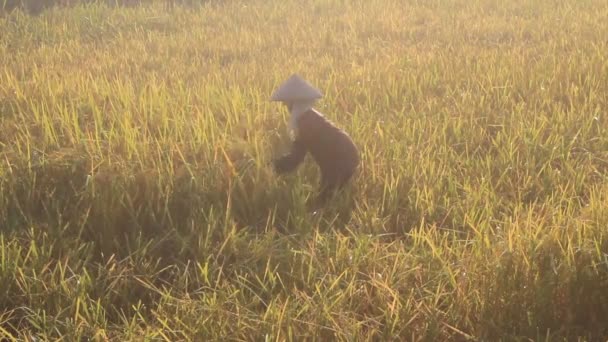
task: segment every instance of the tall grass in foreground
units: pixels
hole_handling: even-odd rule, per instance
[[[0,332],[6,338],[122,340],[271,340],[300,339],[501,340],[605,340],[608,336],[608,147],[608,4],[602,1],[513,1],[507,4],[487,0],[420,3],[405,0],[369,1],[242,2],[228,1],[189,11],[178,9],[167,15],[159,5],[125,10],[94,6],[50,10],[32,18],[16,12],[0,18]],[[276,178],[267,162],[287,149],[284,109],[267,101],[274,87],[293,72],[299,72],[327,94],[319,109],[351,134],[362,150],[363,165],[357,181],[333,206],[315,215],[306,214],[305,203],[317,185],[316,167],[310,161],[294,176]]]

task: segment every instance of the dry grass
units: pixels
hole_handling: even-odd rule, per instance
[[[332,1],[240,1],[212,2],[196,10],[177,8],[168,13],[161,4],[122,9],[93,5],[51,9],[31,18],[16,11],[0,18],[0,334],[20,339],[197,340],[388,339],[411,340],[606,340],[608,305],[608,39],[608,6],[605,1],[467,1],[421,2],[401,0]],[[361,148],[363,164],[358,183],[334,206],[315,216],[306,214],[305,202],[315,189],[318,174],[310,161],[294,176],[276,178],[267,162],[287,148],[285,109],[267,101],[272,89],[293,72],[299,72],[327,94],[319,109],[349,132]]]

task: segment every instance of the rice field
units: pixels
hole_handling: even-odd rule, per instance
[[[156,2],[125,7],[91,3],[52,7],[34,15],[18,10],[0,13],[0,336],[7,341],[87,340],[96,341],[332,340],[479,341],[602,341],[608,339],[608,14],[608,2],[601,0],[427,1],[405,0],[342,0],[266,1],[220,0],[171,8]],[[310,157],[293,175],[277,176],[270,161],[289,150],[287,108],[268,100],[273,90],[293,73],[298,73],[325,93],[316,108],[349,133],[361,151],[362,164],[356,179],[329,206],[312,214],[305,204],[316,192],[320,174]]]

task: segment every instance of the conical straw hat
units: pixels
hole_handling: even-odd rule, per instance
[[[321,92],[306,81],[297,74],[294,74],[275,90],[271,97],[271,101],[279,101],[283,102],[307,100],[312,100],[320,98],[323,96]]]

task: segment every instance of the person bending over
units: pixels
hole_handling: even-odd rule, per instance
[[[290,152],[273,160],[275,171],[279,174],[289,173],[297,169],[304,159],[309,152],[320,169],[321,177],[320,191],[313,205],[323,205],[335,191],[343,187],[351,178],[359,166],[360,160],[358,149],[349,135],[329,120],[321,113],[312,107],[321,96],[321,92],[312,86],[298,75],[294,74],[277,89],[271,96],[271,100],[281,102],[285,105],[291,114],[289,128],[295,132],[295,138],[292,143]]]

